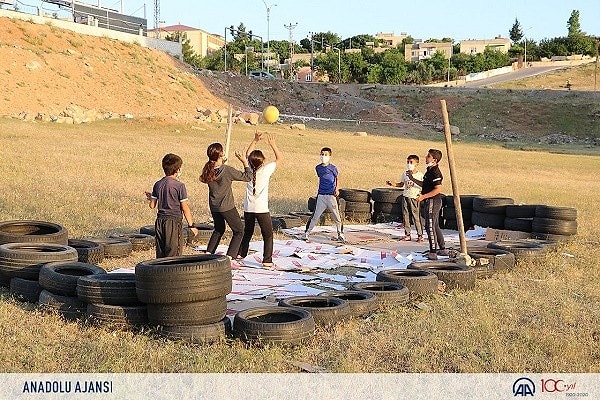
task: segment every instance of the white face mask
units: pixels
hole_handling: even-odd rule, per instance
[[[415,165],[411,164],[412,163],[407,163],[407,170],[412,171],[415,169]]]
[[[330,156],[326,155],[321,155],[320,158],[321,163],[326,164],[328,164],[330,160]]]
[[[431,167],[435,165],[435,162],[431,162],[426,164],[427,167]]]

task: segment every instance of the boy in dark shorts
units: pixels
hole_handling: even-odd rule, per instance
[[[164,156],[162,160],[162,166],[165,176],[154,184],[152,192],[145,192],[150,208],[158,208],[157,216],[155,226],[156,258],[179,256],[182,254],[184,241],[182,229],[182,214],[188,223],[188,227],[195,236],[199,232],[194,226],[191,211],[189,207],[187,192],[184,184],[177,179],[181,173],[182,159],[177,155],[170,153]]]
[[[430,148],[425,158],[427,168],[422,181],[416,180],[408,170],[407,173],[411,180],[422,187],[421,194],[417,197],[417,201],[421,203],[421,209],[423,217],[425,221],[425,228],[428,236],[429,246],[429,252],[427,258],[431,260],[436,260],[438,255],[448,255],[448,251],[445,248],[445,243],[442,231],[439,225],[439,216],[442,205],[441,194],[443,177],[438,165],[442,157],[442,151]]]

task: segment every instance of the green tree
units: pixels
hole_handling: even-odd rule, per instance
[[[524,35],[523,34],[522,28],[520,23],[516,17],[515,21],[512,27],[509,31],[509,36],[512,42],[516,43],[520,42]]]
[[[574,37],[581,36],[582,34],[580,27],[580,14],[578,10],[573,10],[567,22],[568,32],[568,37]]]
[[[192,47],[186,33],[184,32],[174,32],[174,33],[165,37],[166,40],[177,42],[181,41],[182,45],[182,51],[183,61],[193,66],[199,67],[200,63],[200,58],[199,56]]]
[[[398,49],[390,49],[385,51],[381,63],[381,68],[378,72],[380,77],[379,82],[386,84],[393,84],[397,85],[403,83],[407,77],[408,70],[404,56]]]

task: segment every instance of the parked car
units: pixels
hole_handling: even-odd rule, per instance
[[[272,74],[268,72],[258,70],[260,71],[250,71],[248,75],[250,78],[261,79],[276,79],[276,77]]]

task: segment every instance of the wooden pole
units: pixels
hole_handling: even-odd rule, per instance
[[[447,108],[445,100],[441,99],[442,114],[444,125],[444,130],[446,147],[450,174],[451,183],[457,222],[461,249],[461,254],[467,256],[467,248],[463,222],[462,212],[456,174],[456,170],[453,151],[450,126]]]
[[[227,163],[230,145],[230,141],[232,128],[232,108],[231,103],[228,107],[228,117],[226,130],[225,145],[225,150],[224,148],[225,155],[225,159],[224,163]]]

